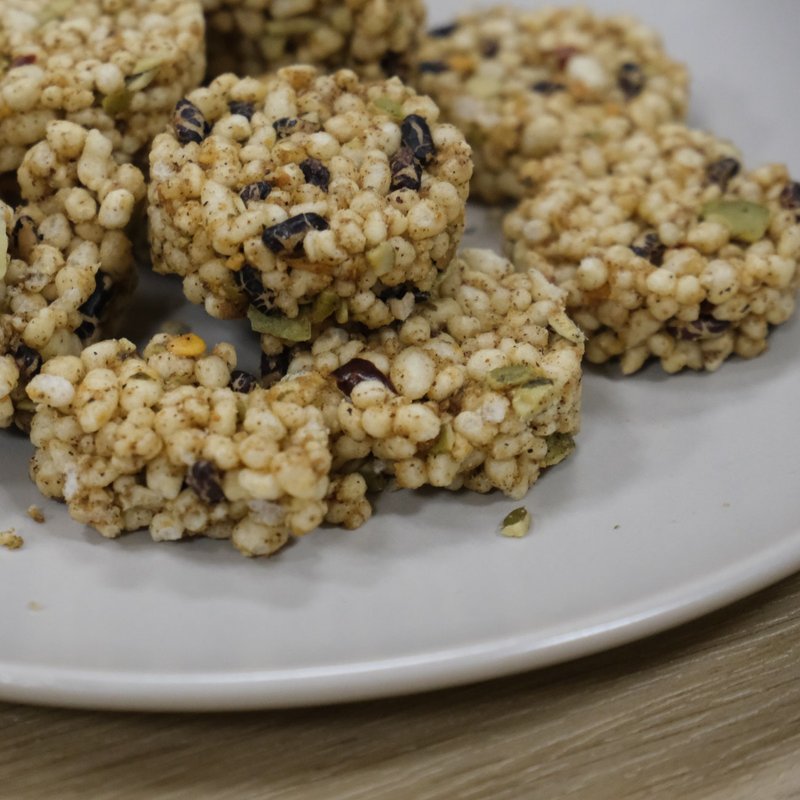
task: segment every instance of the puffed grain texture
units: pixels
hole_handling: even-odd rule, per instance
[[[20,164],[27,148],[43,138],[48,122],[62,118],[100,131],[112,141],[117,158],[130,161],[164,127],[177,100],[201,81],[205,68],[204,21],[199,0],[8,0],[3,5],[3,26],[0,32],[0,172],[12,171]]]
[[[326,76],[311,67],[291,67],[259,80],[225,74],[180,102],[172,129],[156,137],[150,156],[149,227],[154,269],[182,276],[185,296],[217,318],[242,317],[250,307],[272,317],[323,320],[331,316],[376,328],[409,316],[417,295],[430,292],[438,276],[450,261],[463,231],[465,205],[472,168],[469,148],[459,130],[438,122],[439,111],[429,98],[417,95],[396,78],[364,85],[347,69]]]
[[[598,125],[608,117],[628,119],[638,127],[650,129],[663,122],[682,119],[687,108],[688,80],[686,69],[666,56],[657,34],[629,16],[600,17],[581,7],[526,10],[498,7],[490,11],[462,15],[452,24],[431,32],[421,47],[413,84],[422,92],[429,93],[441,108],[443,118],[462,129],[473,149],[475,164],[473,195],[489,202],[525,196],[527,184],[520,170],[527,160],[542,157],[554,151],[579,149],[597,133]]]
[[[786,321],[794,311],[800,275],[800,185],[791,180],[784,165],[769,165],[747,172],[734,145],[709,134],[672,123],[649,132],[611,136],[580,154],[559,155],[539,162],[534,177],[538,190],[503,221],[509,254],[519,267],[537,266],[568,292],[568,310],[588,336],[586,357],[597,364],[619,357],[624,374],[632,374],[653,358],[670,374],[685,369],[715,371],[729,356],[754,357],[766,350],[770,329]]]
[[[294,63],[308,63],[331,69],[344,67],[353,69],[365,78],[374,79],[406,74],[424,29],[426,8],[420,0],[203,0],[208,29],[208,71],[211,78],[226,72],[255,75]]]
[[[111,538],[146,527],[157,542],[200,536],[229,540],[246,556],[271,555],[292,537],[314,530],[324,519],[331,461],[327,433],[319,410],[272,399],[266,390],[256,386],[248,393],[237,392],[228,384],[237,359],[231,345],[218,345],[209,353],[194,347],[196,339],[158,334],[139,357],[132,343],[124,339],[102,341],[84,350],[80,356],[64,356],[49,360],[27,388],[36,405],[30,436],[37,449],[31,463],[31,476],[43,494],[64,500],[72,517]]]

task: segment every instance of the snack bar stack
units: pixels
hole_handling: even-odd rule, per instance
[[[28,151],[17,174],[23,199],[17,208],[1,204],[0,247],[0,428],[15,423],[27,429],[31,408],[24,391],[26,383],[37,374],[44,362],[59,355],[77,355],[84,346],[108,332],[110,322],[119,316],[136,283],[135,266],[128,232],[138,204],[145,196],[144,176],[131,164],[120,165],[113,159],[111,142],[98,130],[86,130],[78,124],[62,120],[48,123],[44,139]]]
[[[170,541],[196,536],[230,539],[237,549],[247,556],[269,555],[284,546],[291,536],[305,534],[318,526],[325,516],[331,459],[327,433],[320,411],[273,398],[248,375],[233,371],[237,359],[231,345],[218,345],[207,354],[204,341],[192,333],[179,337],[157,335],[140,356],[126,339],[101,341],[79,354],[50,359],[27,388],[37,407],[30,436],[37,449],[31,464],[31,476],[45,496],[64,500],[72,517],[112,538],[126,531],[148,528],[155,541]]]
[[[487,250],[466,250],[457,258],[434,299],[422,305],[400,326],[361,336],[341,328],[329,328],[305,351],[297,352],[288,367],[288,377],[272,389],[292,395],[298,403],[320,405],[332,437],[334,474],[352,474],[350,489],[356,493],[359,478],[369,483],[392,477],[400,487],[415,489],[425,485],[453,489],[464,487],[481,493],[497,489],[514,498],[522,498],[544,468],[559,462],[573,450],[573,437],[580,427],[580,390],[583,335],[565,313],[565,294],[537,271],[517,272],[507,260]],[[331,496],[329,520],[346,523],[353,507],[341,506]],[[327,380],[320,389],[319,375]]]
[[[519,268],[538,267],[568,292],[568,311],[587,334],[587,359],[597,364],[620,357],[623,374],[637,372],[649,359],[658,359],[665,371],[716,369],[731,355],[752,358],[767,349],[769,329],[786,321],[794,311],[800,276],[800,184],[791,180],[784,165],[769,165],[745,172],[735,146],[712,135],[672,123],[653,131],[608,139],[580,153],[546,159],[536,166],[539,189],[508,215],[503,224],[510,254]]]
[[[227,72],[256,75],[290,64],[305,63],[332,69],[349,67],[366,79],[379,79],[396,75],[405,76],[424,29],[426,8],[421,0],[250,0],[203,0],[207,24],[208,71],[211,78]]]
[[[130,0],[124,3],[99,0],[8,0],[3,5],[3,25],[0,34],[0,172],[11,172],[20,164],[27,148],[43,139],[48,122],[60,118],[101,130],[112,142],[118,159],[129,160],[143,149],[165,125],[177,100],[201,81],[205,70],[204,21],[199,0]]]
[[[310,66],[294,66],[260,79],[223,75],[179,102],[170,130],[156,137],[150,154],[149,231],[155,271],[180,275],[187,298],[218,318],[249,317],[267,352],[280,350],[280,341],[307,342],[322,321],[356,322],[374,329],[408,317],[416,301],[427,296],[452,258],[461,236],[472,165],[469,148],[458,129],[440,122],[436,105],[394,79],[366,84],[346,69],[325,76]]]
[[[616,119],[649,130],[664,122],[683,119],[686,111],[688,88],[687,70],[666,55],[657,34],[630,17],[597,17],[585,8],[548,8],[531,11],[498,7],[461,16],[452,24],[431,31],[420,49],[413,82],[418,90],[430,95],[441,109],[443,118],[462,129],[473,149],[475,168],[473,196],[491,203],[523,196],[529,187],[523,168],[527,161],[557,151],[575,151],[601,134],[599,128],[605,120]]]

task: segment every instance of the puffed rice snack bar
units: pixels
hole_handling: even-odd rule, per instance
[[[31,408],[24,391],[26,383],[39,371],[43,362],[58,355],[77,355],[85,345],[108,333],[112,320],[118,317],[137,281],[129,231],[145,192],[144,176],[134,165],[115,163],[110,142],[98,130],[87,130],[69,121],[54,121],[47,124],[45,138],[27,152],[17,175],[23,200],[17,209],[1,203],[3,245],[0,249],[0,428],[14,423],[27,429]]]
[[[313,325],[329,317],[355,321],[374,329],[410,315],[416,296],[430,292],[440,272],[449,264],[461,236],[472,165],[468,146],[458,129],[438,122],[439,111],[431,100],[404,86],[397,78],[364,85],[351,70],[324,76],[311,66],[287,67],[262,79],[220,76],[207,88],[198,89],[178,104],[172,128],[156,138],[150,154],[149,231],[155,271],[181,275],[186,296],[217,318],[249,317],[258,332],[293,341],[309,341]]]
[[[61,356],[48,361],[27,388],[36,406],[30,437],[37,449],[31,463],[31,476],[45,496],[64,500],[71,516],[111,539],[126,531],[148,528],[155,541],[171,541],[200,535],[229,540],[246,556],[272,555],[293,536],[310,532],[324,520],[331,462],[327,432],[318,409],[271,399],[264,388],[249,386],[246,393],[229,386],[236,357],[231,345],[218,345],[208,354],[203,341],[193,334],[177,337],[159,333],[138,357],[133,344],[125,339],[102,341],[85,349],[80,356]]]
[[[431,31],[421,47],[413,83],[440,106],[443,118],[462,129],[473,149],[475,165],[473,195],[488,202],[523,197],[528,187],[520,172],[526,160],[541,157],[555,151],[578,150],[596,134],[599,123],[607,117],[622,117],[647,130],[663,122],[682,119],[687,109],[688,77],[685,68],[665,55],[658,35],[631,17],[599,17],[582,7],[524,10],[496,7],[460,16],[454,23]]]
[[[800,184],[791,180],[784,165],[770,165],[744,172],[736,147],[707,133],[671,123],[649,133],[613,136],[578,155],[552,157],[537,165],[539,190],[506,217],[503,225],[510,255],[520,268],[536,266],[568,292],[568,311],[589,337],[586,354],[589,361],[599,364],[619,356],[623,374],[636,373],[649,359],[658,359],[667,373],[687,369],[715,371],[730,355],[753,358],[767,349],[769,329],[786,321],[794,311],[800,275]]]
[[[335,474],[349,475],[351,498],[358,495],[358,481],[392,476],[400,487],[415,489],[424,485],[486,492],[497,489],[514,498],[523,497],[544,467],[557,463],[571,452],[580,423],[580,394],[583,335],[565,313],[565,293],[535,270],[518,274],[507,260],[487,250],[464,250],[455,261],[433,299],[422,305],[401,325],[364,335],[333,326],[323,333],[306,352],[297,351],[288,366],[288,378],[272,387],[303,403],[320,405],[331,432]],[[355,526],[353,506],[330,497],[329,520]],[[327,380],[320,389],[319,375]]]
[[[422,0],[203,0],[207,23],[208,74],[212,77],[228,72],[255,75],[294,63],[307,63],[331,69],[344,67],[351,68],[364,78],[377,79],[396,75],[405,76],[424,29],[426,9]]]
[[[177,100],[201,81],[205,70],[204,21],[199,0],[7,0],[3,4],[3,24],[0,33],[0,173],[14,170],[21,162],[26,149],[43,138],[48,121],[64,119],[100,130],[111,140],[118,158],[130,160],[164,127]]]

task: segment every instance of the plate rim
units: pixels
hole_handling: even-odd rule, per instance
[[[21,666],[0,661],[0,702],[112,711],[179,712],[243,711],[307,707],[382,699],[466,685],[539,669],[619,647],[692,621],[781,581],[800,570],[800,526],[795,526],[781,541],[706,576],[605,611],[594,621],[563,633],[531,632],[422,654],[287,670],[146,673],[88,669]]]

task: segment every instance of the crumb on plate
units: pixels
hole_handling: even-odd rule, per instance
[[[45,516],[42,510],[37,506],[37,505],[33,504],[28,507],[27,512],[28,516],[33,520],[38,523],[44,523],[46,520]]]
[[[5,531],[0,531],[0,546],[10,550],[16,550],[21,548],[24,543],[24,539],[16,533],[13,528]]]

